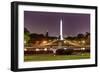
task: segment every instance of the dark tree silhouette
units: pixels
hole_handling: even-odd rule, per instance
[[[79,38],[83,38],[84,36],[84,34],[81,34],[81,33],[76,36]]]
[[[26,28],[24,28],[24,32],[25,34],[30,33],[28,29]]]
[[[30,39],[30,35],[29,37],[30,33],[29,30],[26,28],[24,28],[24,39],[25,43],[29,43],[28,42]]]

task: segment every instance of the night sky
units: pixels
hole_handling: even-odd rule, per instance
[[[45,34],[48,30],[49,34],[49,36],[59,36],[60,30],[60,19],[62,19],[63,25],[63,35],[66,36],[75,36],[80,33],[90,32],[90,14],[84,14],[68,13],[63,13],[47,12],[38,12],[28,11],[24,11],[24,22],[25,28],[27,28],[30,32],[31,33]]]

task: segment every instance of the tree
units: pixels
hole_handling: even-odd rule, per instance
[[[27,43],[28,43],[29,39],[30,41],[30,35],[29,37],[30,33],[27,28],[24,28],[24,42]]]
[[[85,35],[86,38],[89,38],[90,37],[90,33],[88,32],[86,32]]]
[[[81,33],[76,36],[80,39],[84,37],[84,34],[81,34]]]
[[[30,33],[28,29],[26,28],[24,28],[24,33]]]
[[[31,35],[30,33],[30,37],[33,41],[34,38],[36,40],[44,38],[44,35],[42,34],[32,33]]]
[[[86,44],[89,45],[90,45],[90,33],[88,32],[86,32],[85,35]]]

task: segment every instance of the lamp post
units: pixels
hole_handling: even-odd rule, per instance
[[[85,47],[85,40],[83,40],[82,43],[83,48],[80,49],[85,50],[84,45]]]

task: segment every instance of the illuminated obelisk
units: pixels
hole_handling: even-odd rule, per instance
[[[58,49],[64,48],[63,47],[63,26],[62,19],[60,19],[60,38],[58,42]]]
[[[63,49],[63,40],[64,42],[63,35],[63,30],[62,32],[63,28],[62,24],[63,25],[62,23],[62,19],[60,19],[60,37],[58,41],[57,39],[58,44],[58,48],[55,49],[52,49],[54,55],[55,57],[56,51],[58,49]]]
[[[62,24],[62,18],[60,21],[60,40],[63,40],[63,34],[62,29],[63,31],[62,27],[63,29]]]

